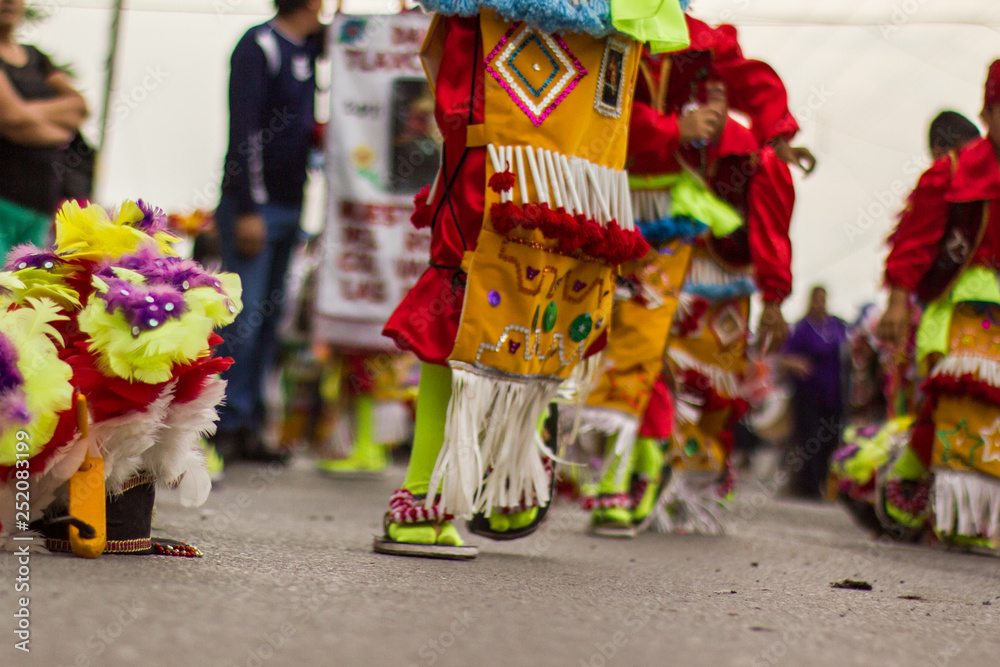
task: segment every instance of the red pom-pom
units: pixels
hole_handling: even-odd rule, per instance
[[[411,217],[411,224],[417,229],[422,229],[430,227],[433,221],[433,212],[431,208],[428,204],[430,189],[429,185],[421,189],[414,198],[415,209]]]
[[[495,173],[490,177],[488,184],[491,189],[497,193],[507,192],[513,189],[515,182],[515,174],[509,170]]]
[[[508,236],[513,230],[520,226],[521,222],[521,212],[513,202],[496,203],[491,207],[490,212],[491,224],[498,233],[504,236]]]
[[[587,220],[582,216],[577,216],[578,230],[581,240],[580,246],[585,253],[593,257],[598,257],[603,255],[604,251],[604,235],[602,229],[596,224]]]

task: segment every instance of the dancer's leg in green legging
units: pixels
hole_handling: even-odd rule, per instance
[[[640,523],[647,517],[652,510],[656,502],[663,468],[664,455],[657,440],[649,437],[639,437],[634,451],[633,472],[645,478],[647,485],[644,495],[632,510],[632,523]]]
[[[634,460],[635,449],[627,456],[613,454],[619,436],[616,434],[608,438],[605,449],[607,455],[615,457],[598,485],[598,498],[627,492]],[[628,508],[598,508],[592,511],[592,523],[630,523],[631,517]]]
[[[530,524],[536,519],[538,512],[538,507],[533,507],[522,512],[506,513],[494,510],[489,517],[490,526],[493,531],[500,532],[505,532],[521,528]],[[545,424],[550,411],[546,409],[539,418],[536,427],[540,434],[544,433]]]
[[[375,438],[375,400],[372,394],[359,394],[354,400],[355,432],[354,452],[348,458],[335,461],[325,461],[320,464],[320,469],[330,472],[348,472],[381,471],[387,466],[385,447],[384,443],[378,443]]]
[[[447,410],[451,395],[451,370],[447,367],[422,363],[418,392],[414,440],[403,488],[416,495],[427,494],[434,466],[444,441],[444,433]],[[454,546],[461,546],[463,541],[449,521],[436,527],[429,523],[406,525],[389,524],[389,537],[395,541],[419,544],[434,544]]]

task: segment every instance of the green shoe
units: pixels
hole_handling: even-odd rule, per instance
[[[416,496],[406,489],[398,489],[390,498],[390,511],[385,514],[383,522],[384,535],[375,538],[373,546],[375,552],[392,555],[460,560],[472,559],[478,555],[478,547],[466,545],[449,519],[450,515],[439,512],[436,506],[427,510],[423,505],[424,496]]]
[[[608,507],[593,510],[591,514],[591,523],[588,531],[595,536],[618,538],[633,538],[636,534],[636,529],[632,522],[632,513],[624,507]]]
[[[538,507],[524,511],[511,513],[505,513],[498,511],[494,511],[489,518],[489,524],[491,529],[499,534],[522,529],[529,525],[536,520],[538,513]]]
[[[373,546],[374,551],[381,554],[454,560],[470,560],[478,556],[478,547],[465,545],[464,541],[450,521],[438,523],[426,522],[411,524],[393,524],[386,515],[384,536],[375,538]]]
[[[645,530],[652,512],[670,474],[670,467],[664,461],[664,455],[659,443],[651,438],[640,437],[637,441],[634,457],[634,471],[630,481],[629,494],[632,502],[631,521],[640,531]]]
[[[335,477],[374,478],[381,478],[388,467],[388,463],[384,446],[378,446],[377,453],[372,451],[361,455],[356,454],[344,459],[319,459],[316,464],[318,472]]]
[[[225,479],[223,458],[219,455],[214,445],[207,440],[203,439],[202,446],[206,462],[206,466],[211,480],[214,485],[220,483]]]

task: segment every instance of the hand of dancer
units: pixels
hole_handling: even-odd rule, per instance
[[[235,231],[235,240],[237,251],[242,255],[249,258],[258,255],[264,248],[267,235],[265,222],[259,214],[249,213],[241,216],[236,220]]]
[[[793,147],[789,145],[786,139],[782,138],[778,138],[773,143],[774,149],[777,156],[783,161],[788,164],[793,164],[799,167],[807,176],[815,169],[817,161],[815,157],[808,148],[803,146]]]
[[[706,142],[717,137],[724,124],[728,109],[724,85],[719,82],[712,82],[707,85],[708,102],[682,114],[678,122],[681,145],[694,143]]]
[[[907,291],[893,286],[890,293],[887,309],[879,321],[876,330],[876,334],[881,340],[900,347],[904,344],[910,319],[910,311]]]

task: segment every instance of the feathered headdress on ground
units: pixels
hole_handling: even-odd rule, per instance
[[[203,503],[210,487],[199,439],[214,430],[216,407],[223,399],[225,383],[217,377],[232,361],[213,356],[213,348],[222,342],[213,330],[232,322],[242,307],[240,281],[236,275],[209,273],[193,261],[180,259],[170,246],[177,239],[167,231],[167,215],[141,200],[125,202],[114,213],[94,204],[66,203],[56,216],[55,247],[42,249],[24,245],[11,250],[0,276],[0,503],[13,509],[12,493],[18,442],[28,441],[28,469],[32,476],[32,519],[37,519],[87,454],[77,434],[71,402],[74,388],[86,396],[89,413],[91,446],[104,457],[107,492],[114,494],[139,472],[153,475],[161,485],[180,485],[186,504]],[[9,536],[13,517],[0,513],[0,549]]]

